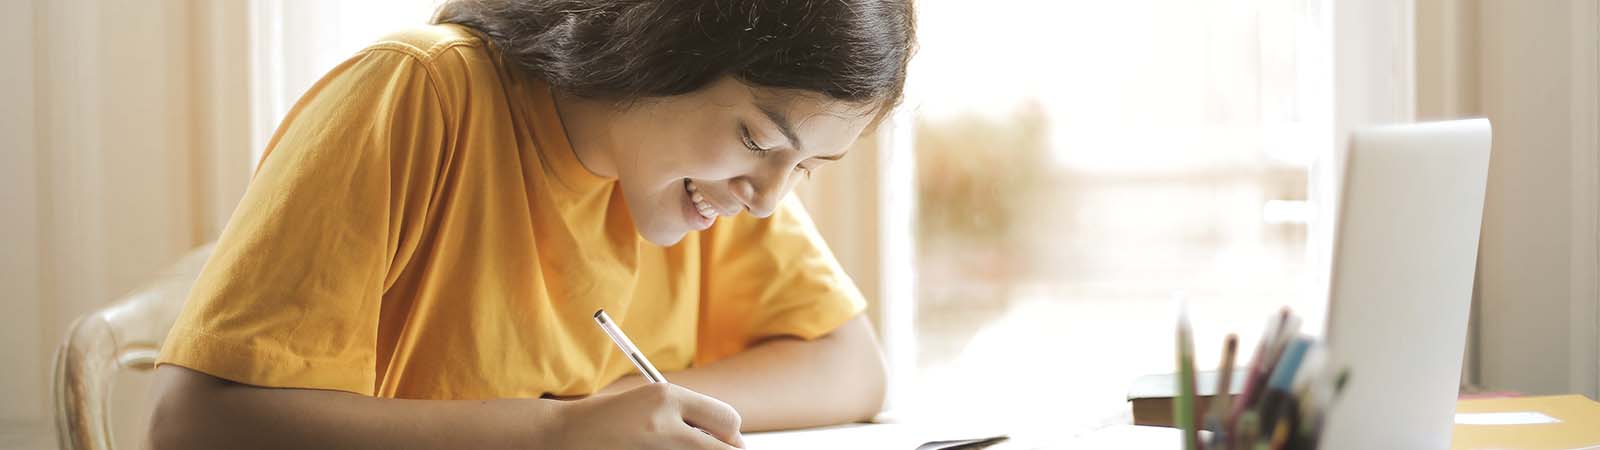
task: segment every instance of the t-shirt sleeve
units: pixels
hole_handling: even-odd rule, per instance
[[[786,336],[811,340],[830,333],[865,309],[865,302],[860,291],[841,267],[817,231],[811,219],[797,198],[789,195],[772,216],[761,220],[744,214],[727,220],[702,234],[702,300],[696,365],[705,364],[738,352],[763,339]]]
[[[177,365],[241,383],[261,386],[325,389],[372,395],[375,389],[378,328],[383,295],[414,251],[446,138],[446,115],[426,65],[415,54],[376,46],[355,55],[317,82],[289,112],[272,140],[246,192],[203,269],[163,347],[159,363]]]

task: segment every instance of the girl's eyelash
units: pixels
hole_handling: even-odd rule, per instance
[[[764,156],[771,153],[771,149],[763,148],[756,144],[749,132],[749,128],[741,124],[740,131],[742,144],[749,150],[760,156]],[[797,165],[794,170],[800,173],[807,179],[811,178],[812,174],[812,169]]]
[[[770,149],[760,147],[752,138],[748,128],[741,125],[741,139],[744,146],[749,150],[763,155],[769,152]]]

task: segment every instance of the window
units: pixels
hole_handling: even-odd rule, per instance
[[[1239,332],[1244,343],[1252,343],[1260,331],[1237,329],[1238,324],[1261,324],[1270,312],[1305,294],[1307,167],[1323,128],[1308,107],[1328,91],[1308,73],[1307,38],[1315,19],[1314,2],[1258,0],[1133,0],[1112,2],[999,0],[987,2],[919,2],[920,47],[909,79],[910,149],[914,162],[914,371],[896,399],[897,410],[1012,411],[1045,424],[1089,427],[1127,419],[1124,392],[1134,377],[1173,371],[1173,293],[1184,292],[1196,327],[1200,365],[1214,369],[1224,333]]]

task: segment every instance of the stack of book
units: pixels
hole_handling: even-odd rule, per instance
[[[1185,312],[1180,312],[1177,334],[1177,395],[1172,400],[1174,425],[1182,431],[1185,449],[1250,450],[1315,449],[1327,409],[1332,405],[1350,375],[1346,370],[1331,370],[1325,363],[1326,352],[1320,342],[1300,332],[1301,319],[1285,308],[1270,319],[1249,363],[1236,373],[1233,360],[1238,348],[1237,336],[1232,334],[1225,337],[1222,361],[1217,372],[1215,394],[1203,407],[1200,402],[1192,332]],[[1242,377],[1242,382],[1234,383],[1234,377]]]

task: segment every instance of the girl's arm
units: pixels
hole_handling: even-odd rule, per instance
[[[153,449],[296,449],[319,448],[358,449],[544,449],[589,448],[624,449],[704,449],[727,450],[742,444],[737,413],[726,404],[677,386],[657,385],[570,402],[542,399],[463,400],[459,401],[388,399],[328,390],[266,388],[236,383],[174,365],[163,365],[157,370],[155,394],[158,398],[146,447]]]
[[[727,402],[737,410],[743,419],[742,431],[750,432],[811,427],[868,420],[879,412],[884,401],[886,372],[875,335],[863,315],[858,315],[831,333],[811,341],[794,338],[781,338],[765,341],[737,354],[708,365],[665,374],[670,382]],[[601,394],[620,392],[646,384],[640,375],[630,375],[601,390]]]

